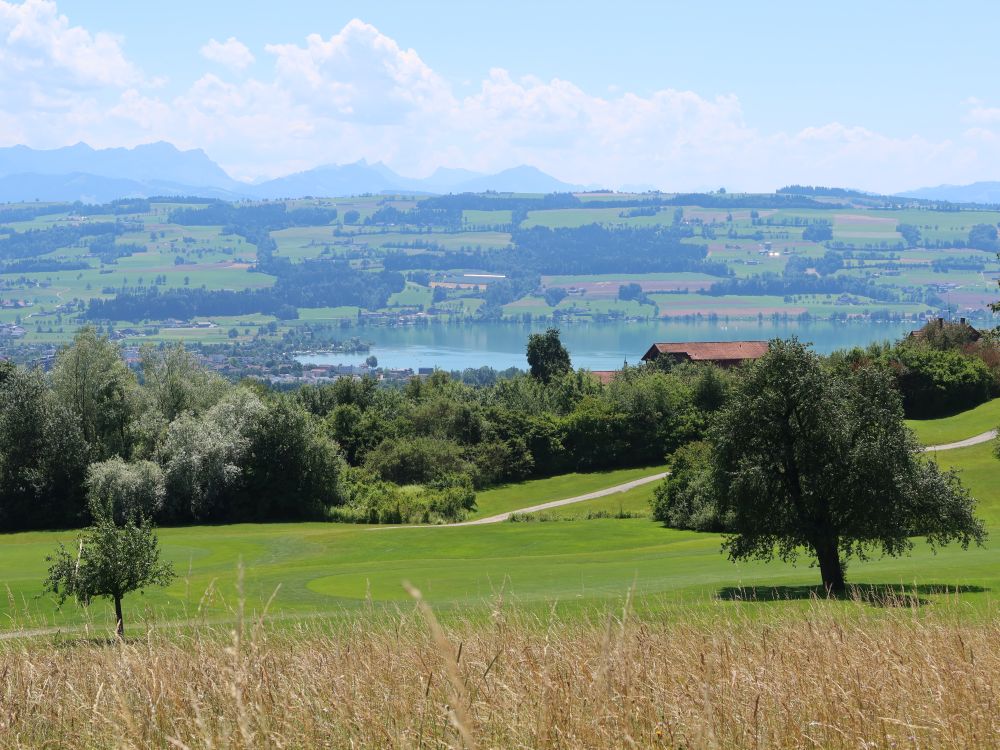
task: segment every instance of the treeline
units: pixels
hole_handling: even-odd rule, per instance
[[[725,375],[706,368],[683,368],[670,372],[647,368],[629,369],[607,387],[587,373],[562,370],[540,377],[518,374],[485,387],[468,386],[442,372],[399,389],[382,388],[373,380],[344,379],[291,392],[270,391],[257,384],[232,384],[201,367],[183,348],[143,348],[139,378],[126,366],[116,345],[87,328],[58,357],[50,375],[0,364],[0,526],[5,530],[70,526],[88,523],[84,489],[87,475],[110,462],[152,462],[163,483],[165,499],[155,518],[160,523],[221,522],[332,518],[356,521],[427,521],[460,519],[474,503],[474,488],[563,472],[655,463],[683,443],[698,437],[724,386]]]
[[[818,277],[811,274],[799,273],[789,276],[782,276],[772,273],[767,273],[746,278],[732,278],[713,283],[704,293],[712,296],[735,295],[764,295],[781,296],[801,294],[853,294],[887,302],[898,301],[898,293],[887,287],[864,279],[846,276],[830,276]],[[821,265],[827,261],[820,260]]]
[[[234,291],[230,290],[180,289],[158,290],[155,286],[141,293],[121,293],[110,299],[90,299],[86,313],[87,320],[158,320],[173,318],[185,320],[198,316],[219,315],[223,316],[259,313],[274,315],[283,319],[298,318],[297,308],[308,308],[344,305],[355,305],[369,309],[377,309],[386,305],[390,295],[405,289],[405,278],[395,271],[363,271],[352,268],[348,263],[322,260],[294,264],[283,264],[277,268],[278,278],[274,286],[266,289]]]
[[[21,206],[8,206],[0,207],[0,224],[7,222],[27,221],[42,216],[47,216],[62,213],[71,213],[79,216],[116,215],[147,213],[150,209],[150,200],[142,198],[126,198],[116,200],[106,204],[85,204],[81,202],[44,204]],[[195,200],[170,198],[170,202],[193,202]]]
[[[0,232],[10,232],[4,237],[0,238],[0,258],[19,260],[40,256],[61,248],[72,246],[87,238],[100,238],[109,237],[111,242],[123,230],[114,222],[99,222],[74,225],[57,226],[45,229],[30,230],[18,233],[8,229],[0,229]]]
[[[479,251],[412,254],[395,253],[387,256],[384,261],[386,269],[401,270],[431,269],[436,270],[472,267],[510,276],[529,274],[594,274],[624,272],[639,273],[677,271],[695,271],[723,277],[730,273],[725,264],[707,260],[706,245],[681,241],[694,235],[690,227],[671,227],[608,229],[597,224],[574,228],[555,228],[537,227],[515,231],[512,236],[512,249],[501,251]]]

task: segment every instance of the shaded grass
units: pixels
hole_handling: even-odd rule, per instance
[[[906,425],[915,432],[920,442],[926,445],[938,445],[958,441],[984,433],[1000,426],[1000,397],[958,414],[938,419],[918,420],[907,420]]]

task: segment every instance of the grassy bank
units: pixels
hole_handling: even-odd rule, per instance
[[[914,431],[921,442],[926,445],[938,445],[958,441],[984,433],[1000,426],[1000,398],[979,405],[975,408],[949,417],[929,420],[907,420],[907,425]]]

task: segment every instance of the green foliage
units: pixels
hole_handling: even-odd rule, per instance
[[[446,475],[468,473],[471,467],[464,457],[462,447],[457,443],[446,438],[422,435],[386,439],[367,455],[365,466],[382,479],[400,484],[422,484],[441,480]]]
[[[527,346],[527,359],[530,369],[531,375],[544,383],[548,383],[553,379],[570,372],[571,366],[569,354],[561,342],[558,329],[550,328],[543,334],[529,334]]]
[[[249,438],[249,457],[244,466],[243,517],[249,520],[281,519],[288,520],[320,518],[327,508],[342,502],[339,478],[344,468],[343,454],[317,422],[299,405],[287,398],[274,398],[267,401],[260,418],[253,423]]]
[[[88,502],[93,518],[110,518],[116,525],[123,526],[129,519],[142,518],[151,518],[161,510],[165,496],[164,475],[158,464],[148,461],[139,461],[127,463],[117,456],[106,461],[91,464],[87,469],[86,486]]]
[[[96,597],[106,597],[114,600],[118,636],[125,634],[121,600],[127,594],[151,586],[165,586],[174,578],[172,565],[160,561],[159,544],[146,511],[156,509],[163,496],[162,476],[157,466],[144,462],[132,466],[116,458],[104,463],[92,465],[88,473],[88,506],[94,523],[78,537],[76,555],[61,544],[46,560],[51,564],[44,588],[58,596],[60,603],[71,597],[86,606]]]
[[[72,345],[59,352],[52,373],[53,392],[57,401],[73,415],[89,451],[91,460],[101,460],[117,455],[130,456],[132,444],[131,430],[137,409],[136,379],[123,360],[117,347],[89,326],[77,333]]]
[[[70,411],[57,400],[39,371],[30,372],[0,362],[0,530],[74,526],[86,519],[86,512],[82,487],[88,452],[78,421]]]
[[[998,231],[996,226],[989,224],[976,224],[970,229],[968,237],[968,245],[972,248],[989,251],[997,251],[1000,247],[1000,242],[998,242]]]
[[[462,521],[475,505],[475,495],[472,485],[467,476],[453,474],[443,475],[426,486],[413,485],[403,486],[385,481],[366,469],[349,469],[344,476],[346,504],[331,509],[327,515],[333,520],[361,523],[433,523]]]
[[[965,410],[988,400],[995,391],[995,377],[984,361],[951,349],[937,349],[929,345],[913,342],[897,346],[887,358],[889,367],[895,372],[898,386],[903,396],[903,402],[907,415],[914,418],[926,418]]]
[[[780,557],[790,561],[805,546],[818,560],[824,585],[833,591],[845,588],[843,561],[854,555],[862,559],[874,549],[891,556],[903,553],[912,548],[911,536],[923,535],[931,545],[983,543],[985,527],[974,515],[974,501],[953,473],[940,471],[935,463],[924,460],[913,436],[903,423],[902,403],[886,370],[867,366],[855,370],[830,368],[795,339],[772,341],[768,354],[751,366],[737,384],[730,400],[718,415],[710,434],[714,454],[713,485],[719,509],[732,533],[723,545],[733,559]]]
[[[670,473],[656,489],[651,504],[653,518],[671,528],[688,529],[699,531],[722,531],[727,527],[720,516],[711,482],[712,460],[711,445],[698,440],[683,446],[673,453],[669,460]]]
[[[115,602],[118,636],[124,635],[124,624],[121,608],[122,599],[126,594],[153,586],[167,586],[174,577],[172,565],[160,561],[159,545],[151,524],[147,519],[132,519],[119,527],[111,518],[101,517],[79,537],[75,554],[61,544],[46,560],[51,564],[44,588],[58,596],[60,603],[71,597],[86,606],[96,597],[108,597]]]
[[[161,350],[145,344],[139,352],[144,386],[143,392],[147,397],[147,402],[157,410],[168,423],[185,412],[200,414],[217,402],[230,386],[221,376],[202,367],[194,356],[187,352],[181,342]]]

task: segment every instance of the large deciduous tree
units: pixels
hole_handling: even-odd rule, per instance
[[[942,472],[934,462],[923,457],[912,433],[905,427],[900,399],[886,370],[870,367],[833,369],[796,340],[772,342],[768,352],[738,380],[711,433],[713,463],[712,482],[719,510],[730,532],[723,545],[733,560],[753,558],[793,560],[804,547],[817,559],[824,587],[833,593],[845,590],[845,562],[853,556],[863,559],[873,551],[896,556],[910,550],[913,536],[924,536],[930,545],[983,543],[985,526],[974,514],[974,501],[953,472]]]
[[[532,377],[547,383],[559,376],[564,375],[571,370],[571,363],[569,354],[561,342],[558,328],[550,328],[545,333],[537,334],[530,334],[527,345],[527,359]]]

